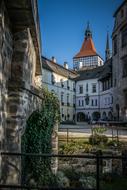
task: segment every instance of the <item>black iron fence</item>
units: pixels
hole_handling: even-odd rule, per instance
[[[127,162],[127,156],[116,156],[110,155],[106,156],[100,155],[100,154],[99,150],[95,155],[69,155],[51,154],[45,154],[27,153],[23,153],[5,152],[1,152],[1,157],[7,156],[10,157],[20,157],[20,158],[24,157],[45,158],[43,159],[50,158],[64,158],[66,163],[66,159],[76,159],[74,158],[81,159],[94,159],[95,161],[96,169],[96,173],[95,177],[96,181],[96,187],[94,188],[87,188],[77,187],[73,188],[69,187],[63,188],[65,187],[48,187],[38,186],[22,185],[17,184],[13,185],[9,184],[0,184],[0,189],[26,189],[30,190],[35,189],[41,189],[58,190],[77,190],[75,189],[82,190],[101,190],[100,184],[101,168],[102,160],[106,159],[107,160],[111,159],[120,160],[122,161],[123,160]]]
[[[74,140],[83,138],[84,139],[88,139],[90,135],[94,134],[93,133],[93,131],[94,127],[95,129],[97,124],[98,126],[96,127],[103,126],[102,125],[104,126],[106,130],[110,130],[110,133],[108,134],[108,138],[113,140],[117,139],[115,140],[119,141],[123,139],[126,139],[127,129],[127,127],[125,126],[121,127],[123,126],[112,125],[107,122],[99,123],[99,122],[96,124],[91,126],[90,128],[86,128],[82,127],[83,128],[73,127],[69,128],[67,127],[59,128],[59,132],[63,132],[65,133],[64,137],[60,137],[63,135],[60,136],[59,134],[59,141],[66,141],[66,143],[67,143],[73,139]],[[85,133],[80,138],[77,136],[75,135],[74,137],[73,133],[83,133],[81,134]],[[121,131],[125,133],[125,135],[124,133],[121,138]],[[106,134],[107,131],[106,131],[104,132],[102,133],[105,134]]]

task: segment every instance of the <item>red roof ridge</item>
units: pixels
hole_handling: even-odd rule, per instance
[[[82,57],[91,56],[97,55],[95,47],[93,41],[91,37],[87,38],[85,38],[81,48],[78,54],[75,55],[74,58],[78,58]]]

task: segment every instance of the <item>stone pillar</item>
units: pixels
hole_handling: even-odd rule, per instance
[[[15,88],[17,87],[12,85],[13,86],[9,86],[8,93],[8,97],[7,106],[8,114],[6,120],[5,139],[5,144],[4,151],[9,152],[21,152],[21,130],[24,126],[26,122],[26,115],[24,111],[25,109],[24,105],[22,102],[24,101],[24,97],[25,93],[20,91],[20,90]],[[12,156],[8,155],[10,156],[3,156],[2,163],[2,181],[0,181],[4,184],[20,184],[21,172],[21,168],[20,163],[21,158],[17,156]]]
[[[52,153],[54,154],[58,154],[58,123],[56,123],[53,130],[52,139]],[[56,157],[57,158],[52,158],[52,170],[54,174],[56,174],[58,167],[58,158]]]
[[[5,134],[4,151],[11,152],[21,152],[21,132],[23,128],[24,126],[25,128],[27,118],[30,112],[32,112],[32,108],[34,107],[34,103],[30,100],[31,96],[29,94],[30,88],[33,81],[33,79],[35,71],[36,59],[35,52],[30,33],[28,29],[25,30],[20,32],[19,32],[14,35],[13,48],[13,54],[11,66],[11,73],[10,80],[8,80],[8,86],[7,84],[8,92],[8,96],[6,101],[1,101],[6,105],[7,111],[7,112],[5,120],[6,124],[4,131]],[[21,180],[20,181],[21,175],[21,159],[20,157],[12,156],[3,156],[2,161],[2,178],[1,182],[4,184],[20,184]]]

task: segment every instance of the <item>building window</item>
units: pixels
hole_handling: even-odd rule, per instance
[[[67,118],[68,120],[70,116],[69,112],[69,109],[67,109]]]
[[[97,106],[97,98],[95,101],[95,106]]]
[[[84,106],[84,100],[82,100],[82,106]]]
[[[61,83],[61,87],[64,87],[64,83],[62,78],[60,81]]]
[[[52,73],[51,78],[51,83],[54,84],[55,82],[55,77]]]
[[[75,95],[73,95],[73,107],[75,107],[75,104],[76,100]]]
[[[96,93],[96,84],[92,84],[92,93]]]
[[[83,85],[79,86],[79,93],[82,94],[83,94]]]
[[[61,113],[62,119],[64,116],[64,111],[62,107],[61,109]]]
[[[61,104],[64,105],[64,93],[62,91],[61,96]]]
[[[88,93],[85,98],[85,104],[88,105],[89,105],[89,98]]]
[[[67,106],[69,106],[70,105],[69,100],[69,94],[67,94]]]
[[[79,107],[80,105],[80,99],[79,101]]]
[[[122,61],[123,74],[123,77],[127,77],[127,56],[123,58]]]
[[[122,47],[123,47],[127,46],[127,27],[125,28],[121,31],[121,35],[122,39],[121,38],[122,43]]]
[[[73,91],[75,91],[75,83],[73,81]]]
[[[86,92],[88,92],[88,82],[86,85]]]
[[[117,36],[115,36],[113,40],[114,44],[113,42],[114,46],[114,55],[118,54],[117,53]]]
[[[69,84],[69,80],[67,80],[67,87],[68,91],[70,88]]]
[[[93,107],[94,103],[93,98],[91,101],[91,104]]]

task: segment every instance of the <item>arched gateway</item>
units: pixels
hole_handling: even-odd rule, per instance
[[[82,112],[78,112],[77,115],[77,122],[84,122],[86,118],[84,113]]]

